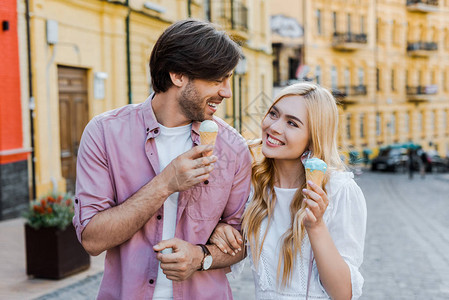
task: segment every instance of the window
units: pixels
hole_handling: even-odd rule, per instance
[[[211,21],[211,0],[204,0],[204,7],[205,17],[207,21]]]
[[[302,80],[304,78],[297,78],[298,73],[297,72],[299,64],[299,60],[296,58],[289,57],[289,79],[298,79]],[[305,77],[305,74],[304,75]]]
[[[337,70],[335,66],[332,66],[331,69],[331,86],[333,89],[337,89],[338,81],[338,77]]]
[[[391,135],[395,135],[396,133],[396,115],[397,114],[393,113],[390,118],[390,124],[389,122],[390,131]]]
[[[376,135],[379,136],[381,135],[381,116],[379,112],[377,113],[376,114]]]
[[[358,82],[359,86],[365,85],[363,84],[365,83],[364,76],[364,70],[363,68],[359,68],[358,71]]]
[[[395,91],[395,71],[393,68],[391,71],[391,90],[394,91]]]
[[[364,125],[365,115],[363,112],[361,115],[360,113],[360,137],[363,138],[365,137],[365,129]]]
[[[332,14],[333,27],[334,33],[338,32],[337,29],[337,14],[338,13],[334,12]]]
[[[378,67],[376,70],[376,87],[377,91],[380,91],[381,90],[380,81],[380,70]]]
[[[351,139],[351,115],[349,114],[347,114],[346,121],[346,129],[347,139]]]
[[[317,31],[318,36],[319,35],[322,35],[322,27],[321,23],[322,25],[321,16],[321,10],[319,9],[317,9],[316,12]]]
[[[351,84],[350,75],[350,69],[348,68],[347,67],[344,71],[344,77],[345,83],[344,83],[346,91],[345,91],[347,96],[349,93],[349,89]]]
[[[320,66],[316,66],[315,77],[316,75],[316,82],[317,84],[321,84],[322,81],[321,76],[322,76],[321,72],[321,68]]]

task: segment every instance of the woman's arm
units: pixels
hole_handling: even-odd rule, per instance
[[[232,226],[225,223],[218,223],[211,236],[209,240],[211,244],[215,245],[224,253],[234,256],[240,251],[241,251],[243,246],[243,242],[241,233]]]
[[[307,204],[306,215],[303,221],[307,231],[311,244],[316,262],[321,282],[329,296],[333,299],[351,299],[352,295],[351,276],[349,267],[340,254],[335,245],[324,221],[323,216],[329,202],[326,193],[317,185],[309,181],[308,184],[314,190],[303,190],[304,194],[310,198],[304,200]]]

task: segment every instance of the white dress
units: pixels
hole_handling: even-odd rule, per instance
[[[361,190],[353,179],[353,174],[349,172],[333,172],[326,186],[329,202],[323,217],[329,232],[340,254],[350,268],[353,299],[358,299],[361,295],[364,280],[358,269],[363,261],[363,254],[367,216],[365,199]],[[291,219],[289,211],[289,206],[297,189],[283,189],[275,187],[275,192],[277,197],[273,217],[261,254],[258,267],[255,267],[249,247],[247,251],[248,255],[245,260],[231,267],[232,276],[236,277],[240,274],[244,266],[245,261],[249,261],[253,271],[256,293],[256,299],[280,299],[284,300],[297,299],[305,299],[311,248],[307,233],[302,244],[302,257],[298,254],[293,271],[291,284],[283,289],[278,287],[276,279],[277,266],[281,244],[280,238],[291,225]],[[330,299],[321,283],[315,261],[314,260],[309,291],[309,299]],[[267,224],[267,219],[262,221],[260,239],[261,240],[265,232]],[[248,202],[252,200],[251,192]]]

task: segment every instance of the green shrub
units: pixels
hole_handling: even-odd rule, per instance
[[[44,227],[57,227],[62,230],[71,224],[74,213],[73,199],[68,195],[55,195],[54,194],[31,202],[28,211],[23,215],[27,220],[27,224],[36,229]]]

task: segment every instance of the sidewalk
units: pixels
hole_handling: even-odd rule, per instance
[[[29,278],[26,273],[25,241],[24,230],[24,218],[11,219],[13,220],[0,221],[0,299],[6,299],[10,300],[17,299],[34,299],[71,285],[95,275],[103,271],[105,252],[96,257],[91,257],[91,265],[89,269],[83,272],[73,275],[61,280],[50,280]]]

